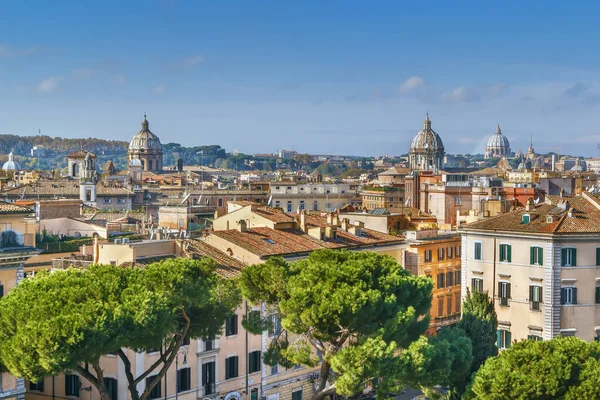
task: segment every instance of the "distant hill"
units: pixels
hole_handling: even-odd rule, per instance
[[[44,145],[49,156],[65,155],[71,152],[83,148],[98,155],[121,155],[127,152],[128,142],[122,141],[97,139],[95,138],[84,138],[70,139],[58,137],[53,138],[45,135],[29,136],[22,136],[6,134],[0,136],[0,154],[7,154],[13,149],[17,155],[25,156],[30,154],[30,150],[34,146]]]

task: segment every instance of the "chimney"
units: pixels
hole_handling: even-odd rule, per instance
[[[341,229],[345,231],[348,231],[349,227],[349,220],[348,218],[344,218],[342,221],[341,225]]]
[[[551,165],[551,170],[554,172],[556,169],[556,159],[554,154],[552,154],[551,160],[552,158]]]
[[[573,208],[569,208],[567,213],[568,217],[572,218],[575,217],[575,209]]]
[[[306,210],[302,210],[302,211],[300,214],[300,230],[301,230],[306,233],[307,232],[306,221]]]
[[[238,221],[238,230],[241,232],[246,232],[247,230],[247,225],[246,221],[242,219]]]
[[[349,232],[355,235],[356,236],[360,236],[362,231],[362,227],[364,227],[364,223],[360,221],[355,221],[354,226],[351,226]]]
[[[337,213],[333,213],[332,220],[332,224],[330,225],[337,226],[338,226],[339,222],[339,218]]]
[[[559,193],[559,197],[562,198],[564,197],[565,193],[565,192],[564,188],[561,188]]]
[[[534,201],[533,198],[529,198],[526,202],[525,209],[526,211],[530,211],[534,209],[535,207]]]
[[[328,214],[327,212],[327,225],[333,225],[333,213],[329,212]]]

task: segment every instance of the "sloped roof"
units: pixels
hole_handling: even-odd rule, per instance
[[[33,212],[32,210],[26,207],[15,204],[2,201],[0,201],[0,214],[21,213],[29,213]]]

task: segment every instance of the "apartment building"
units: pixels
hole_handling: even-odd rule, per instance
[[[0,202],[0,298],[18,285],[25,275],[24,264],[28,259],[38,254],[41,251],[35,248],[35,218],[32,209],[9,203]],[[17,378],[6,372],[0,371],[0,399],[14,398],[23,399],[26,391],[24,379]]]
[[[405,205],[405,198],[404,187],[378,186],[364,187],[360,194],[363,208],[370,210],[389,208],[399,208]]]
[[[289,213],[303,210],[322,211],[338,209],[347,204],[355,206],[360,206],[360,197],[358,194],[358,186],[346,183],[299,183],[282,181],[280,182],[271,182],[270,187],[270,205],[273,207],[278,207]]]
[[[545,202],[536,203],[532,198],[527,201],[525,208],[462,226],[462,282],[461,295],[464,300],[468,287],[473,291],[488,291],[494,300],[498,317],[498,346],[502,349],[510,347],[511,341],[524,339],[547,340],[559,336],[576,336],[588,341],[600,339],[600,208],[600,197],[589,192],[575,197],[546,196]]]
[[[430,310],[430,323],[427,334],[433,335],[442,328],[456,324],[460,320],[461,306],[461,238],[457,233],[440,235],[436,229],[429,230],[411,231],[406,231],[406,240],[408,247],[405,251],[403,264],[413,275],[430,277],[434,283],[432,294],[432,306]]]

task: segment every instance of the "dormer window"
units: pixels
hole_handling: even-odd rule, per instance
[[[524,214],[522,217],[522,224],[528,224],[530,221],[530,215],[528,214]]]

